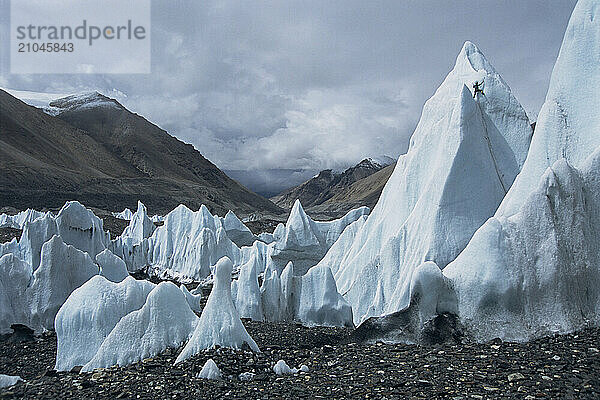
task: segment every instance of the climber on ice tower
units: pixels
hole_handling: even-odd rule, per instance
[[[473,98],[476,98],[477,94],[478,93],[482,93],[480,94],[484,95],[483,90],[484,81],[482,79],[481,83],[477,81],[473,84],[474,91],[473,96]]]

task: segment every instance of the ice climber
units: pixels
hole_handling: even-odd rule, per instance
[[[475,81],[475,82],[473,85],[474,90],[473,97],[476,98],[477,94],[478,93],[482,93],[480,94],[484,95],[483,90],[483,86],[484,82],[482,79],[482,82]]]

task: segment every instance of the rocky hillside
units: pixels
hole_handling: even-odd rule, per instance
[[[378,171],[364,178],[358,180],[342,190],[336,193],[330,198],[321,204],[310,207],[307,211],[310,215],[327,219],[338,217],[353,209],[363,206],[367,206],[373,209],[377,202],[385,185],[393,172],[396,164],[395,163],[385,167]]]
[[[80,200],[88,206],[118,211],[126,207],[133,208],[140,199],[155,213],[166,213],[182,202],[194,210],[204,203],[213,212],[222,214],[231,209],[240,215],[256,212],[279,213],[280,208],[232,180],[190,145],[182,142],[140,116],[129,111],[116,101],[96,93],[68,97],[52,102],[46,112],[26,104],[0,89],[0,205],[11,206],[21,209],[28,208],[58,207],[68,200]]]
[[[372,208],[376,203],[382,190],[393,169],[393,165],[389,165],[369,159],[364,160],[341,173],[336,173],[331,170],[321,171],[318,175],[298,186],[289,189],[270,199],[276,204],[285,209],[291,208],[297,198],[307,210],[315,214],[332,217],[340,216],[351,209],[366,205]]]

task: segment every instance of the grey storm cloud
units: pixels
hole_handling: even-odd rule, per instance
[[[389,155],[396,156],[404,152],[425,100],[430,97],[453,65],[456,57],[465,39],[476,43],[509,84],[534,121],[541,106],[574,0],[512,0],[336,1],[170,1],[152,2],[152,73],[147,75],[10,75],[7,57],[8,45],[4,39],[0,55],[0,86],[13,89],[62,93],[95,90],[116,97],[128,107],[185,141],[193,144],[208,158],[224,169],[249,170],[286,168],[315,170],[348,166],[367,156]],[[8,35],[8,0],[0,0],[0,19],[2,38]]]

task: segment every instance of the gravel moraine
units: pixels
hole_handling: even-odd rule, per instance
[[[52,333],[33,341],[18,343],[7,341],[0,343],[0,373],[20,376],[27,380],[8,389],[0,389],[0,398],[49,399],[166,399],[259,398],[264,399],[287,398],[327,399],[340,398],[450,398],[460,399],[517,398],[522,399],[545,398],[600,398],[600,329],[588,329],[568,335],[548,337],[522,344],[495,341],[484,344],[467,343],[432,346],[375,344],[369,345],[347,343],[350,329],[308,328],[292,324],[261,323],[245,321],[245,325],[262,350],[262,354],[221,349],[210,350],[176,366],[172,365],[179,350],[169,350],[156,357],[124,368],[116,367],[83,374],[53,371],[57,340]],[[208,381],[196,377],[208,358],[213,358],[225,377],[223,381]],[[271,369],[279,359],[285,360],[290,367],[309,366],[309,372],[295,375],[277,376]],[[239,375],[244,372],[255,372],[254,380],[240,382]]]
[[[13,228],[5,227],[1,228],[0,229],[0,244],[4,243],[9,242],[14,238],[18,238],[16,239],[19,240],[22,233],[22,230]]]

